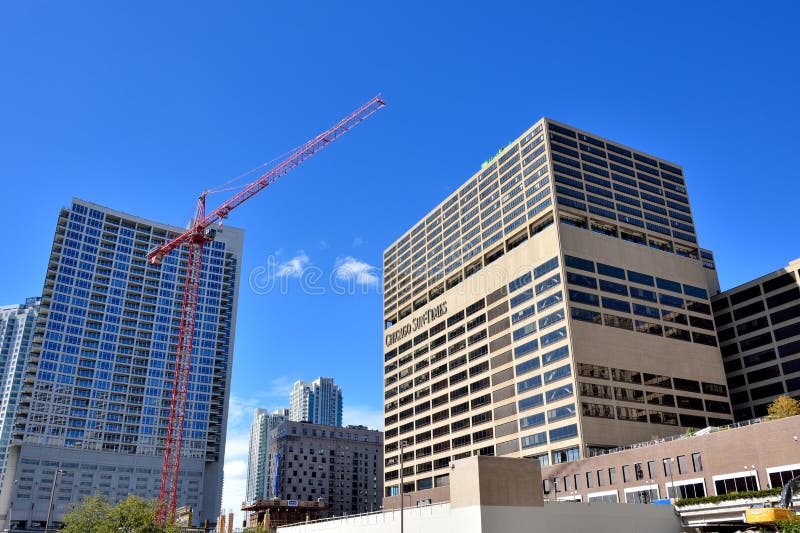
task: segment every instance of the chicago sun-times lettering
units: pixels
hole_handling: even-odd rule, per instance
[[[416,317],[413,317],[410,323],[404,325],[397,330],[385,336],[385,345],[388,347],[401,340],[410,334],[429,325],[438,319],[443,317],[447,312],[447,303],[443,302],[433,307],[428,309]]]

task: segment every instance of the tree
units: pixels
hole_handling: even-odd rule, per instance
[[[773,420],[797,415],[800,414],[800,402],[786,395],[782,395],[768,406],[768,418]]]
[[[111,505],[104,496],[97,495],[84,498],[82,503],[73,507],[71,511],[63,518],[64,526],[61,533],[177,533],[177,527],[173,525],[158,526],[156,523],[157,505],[154,500],[147,500],[134,496],[130,496],[115,506]]]

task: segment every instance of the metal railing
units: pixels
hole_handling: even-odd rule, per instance
[[[721,431],[743,427],[764,422],[764,418],[755,418],[753,419],[718,427],[712,426],[690,433],[671,436],[614,448],[594,451],[586,457],[593,457],[622,452],[627,450],[657,445],[662,443],[715,433]],[[696,434],[700,431],[704,432],[699,435]]]
[[[355,514],[348,514],[337,516],[335,516],[290,524],[284,527],[299,526],[309,524],[315,524],[339,520],[348,520],[372,516],[376,516],[399,513],[399,507],[394,509],[388,509]],[[437,508],[445,505],[449,505],[450,501],[444,501],[425,505],[405,507],[404,511],[408,513],[421,510]]]

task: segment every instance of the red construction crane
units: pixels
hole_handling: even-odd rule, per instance
[[[187,230],[172,240],[148,252],[148,258],[152,264],[159,264],[163,257],[183,245],[187,246],[187,266],[173,383],[161,485],[158,504],[158,524],[174,520],[177,501],[177,492],[185,410],[199,289],[202,272],[202,257],[204,245],[214,239],[216,231],[210,226],[217,222],[221,224],[231,211],[321,150],[385,105],[379,94],[363,105],[331,128],[307,142],[209,214],[205,214],[205,199],[208,192],[201,193],[193,221]]]

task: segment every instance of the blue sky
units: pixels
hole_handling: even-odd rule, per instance
[[[233,213],[228,223],[246,229],[242,281],[271,261],[283,269],[286,290],[263,291],[241,286],[232,391],[224,507],[236,510],[242,498],[247,431],[253,408],[285,406],[292,381],[330,375],[344,388],[346,422],[381,425],[381,297],[375,286],[383,249],[476,171],[482,162],[544,115],[684,165],[701,245],[715,251],[723,289],[777,269],[800,255],[797,236],[799,83],[796,28],[800,8],[785,0],[757,10],[745,2],[310,2],[74,2],[8,1],[0,5],[0,181],[6,257],[0,264],[0,301],[13,304],[40,292],[58,210],[75,196],[154,220],[181,225],[191,216],[197,194],[281,154],[323,130],[381,90],[389,106]],[[329,280],[344,263],[359,273],[355,294],[307,294],[293,268],[313,267]],[[211,206],[226,196],[210,196]]]

